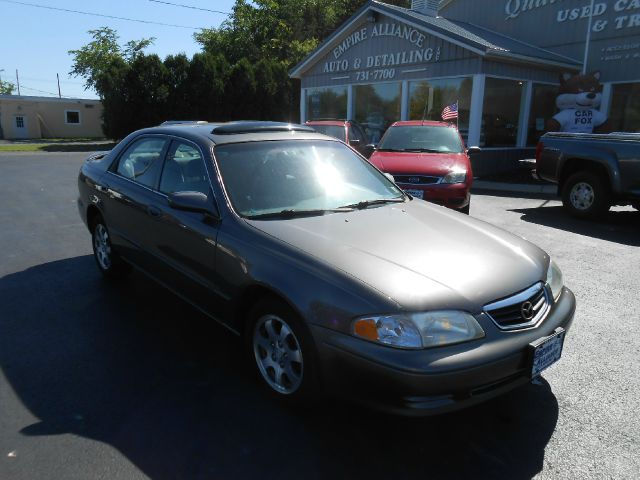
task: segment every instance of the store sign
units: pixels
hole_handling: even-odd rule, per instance
[[[440,61],[441,48],[425,47],[426,36],[415,28],[399,23],[374,23],[355,31],[343,39],[332,51],[322,69],[322,73],[338,73],[356,70],[356,81],[385,80],[395,78],[397,66]],[[384,38],[396,38],[406,41],[412,47],[402,50],[374,55],[348,57],[347,53],[355,46],[369,40]]]
[[[628,28],[640,27],[640,0],[616,0],[612,2],[598,2],[593,4],[593,11],[590,4],[572,8],[565,8],[568,2],[561,0],[506,0],[504,11],[506,15],[505,21],[518,18],[531,12],[555,6],[557,8],[555,18],[557,23],[571,22],[592,17],[592,32],[600,32],[606,30],[618,30]],[[607,13],[611,14],[606,18],[601,18]]]

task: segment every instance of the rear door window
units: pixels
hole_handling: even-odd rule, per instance
[[[143,137],[128,147],[120,158],[117,169],[117,173],[121,176],[150,188],[155,188],[162,164],[162,160],[163,154],[168,143],[167,139],[160,137]]]

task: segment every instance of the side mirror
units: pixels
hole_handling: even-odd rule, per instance
[[[170,207],[179,210],[206,213],[211,213],[209,198],[204,194],[200,192],[190,191],[183,191],[179,192],[175,192],[168,195],[168,202]]]
[[[471,155],[476,154],[481,152],[482,150],[480,147],[476,146],[472,146],[467,148],[467,154]]]
[[[395,183],[395,179],[394,176],[389,173],[384,173],[384,176],[390,180],[391,182]]]

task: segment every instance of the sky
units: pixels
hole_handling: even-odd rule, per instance
[[[228,16],[224,14],[176,6],[183,5],[230,13],[235,0],[165,0],[173,5],[151,0],[21,0],[14,1],[0,0],[0,79],[16,84],[16,68],[19,74],[21,94],[36,96],[58,96],[56,72],[59,76],[62,96],[78,98],[98,98],[94,90],[85,90],[83,79],[69,76],[74,58],[67,51],[78,49],[92,41],[87,31],[107,26],[117,31],[122,45],[130,40],[152,37],[156,38],[154,45],[147,49],[146,53],[157,53],[162,59],[171,54],[184,53],[190,56],[200,51],[200,47],[193,39],[193,34],[200,28],[218,27]],[[93,13],[189,27],[184,28],[142,23],[34,7],[27,4]]]

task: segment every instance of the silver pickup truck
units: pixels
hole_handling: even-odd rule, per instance
[[[558,194],[562,196],[563,205],[572,215],[583,218],[592,218],[602,215],[613,205],[633,205],[636,209],[640,209],[640,133],[580,134],[550,132],[541,137],[536,150],[536,168],[535,175],[547,181],[558,184]]]

